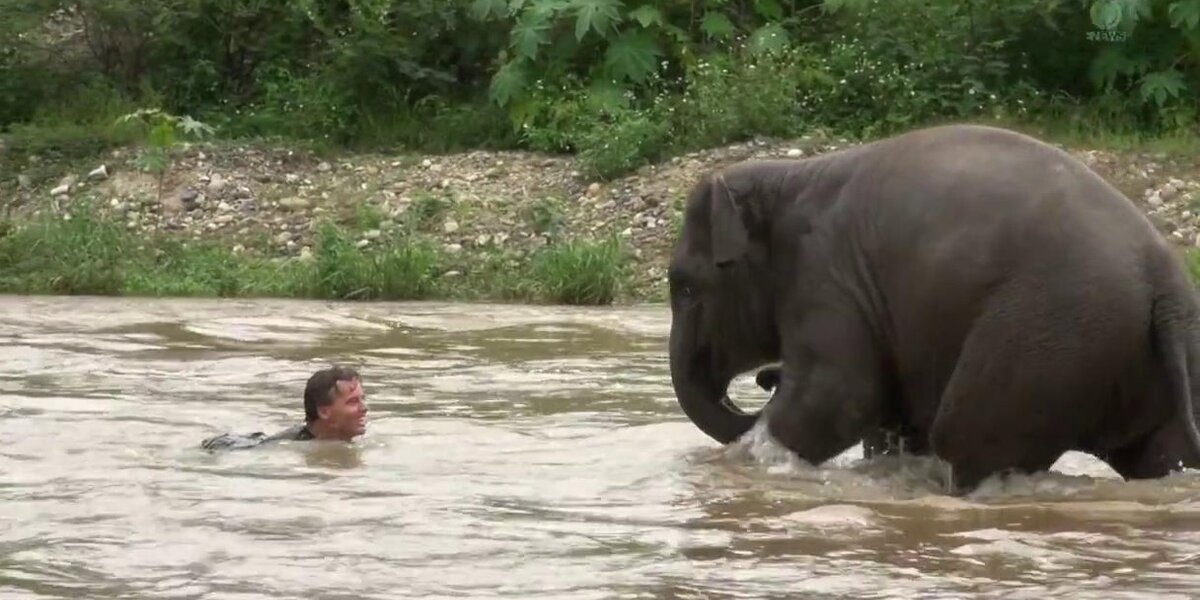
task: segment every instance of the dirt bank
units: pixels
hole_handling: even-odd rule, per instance
[[[365,247],[402,220],[416,221],[450,253],[505,251],[519,257],[554,236],[600,235],[613,230],[628,240],[634,256],[634,297],[661,300],[666,260],[686,190],[703,171],[748,158],[810,156],[847,146],[843,140],[812,137],[793,140],[755,140],[680,156],[613,181],[595,182],[581,177],[571,158],[518,152],[476,152],[436,156],[356,154],[327,159],[300,150],[260,145],[214,143],[185,146],[177,151],[159,194],[158,178],[135,167],[136,150],[124,148],[36,183],[27,173],[46,167],[34,156],[16,165],[16,173],[1,173],[6,207],[14,214],[48,210],[63,211],[84,197],[98,199],[105,213],[122,221],[131,231],[221,240],[238,251],[302,258],[310,252],[314,223],[322,216],[357,225],[358,244]],[[1182,246],[1200,246],[1200,158],[1146,153],[1119,153],[1072,147],[1074,153],[1138,202],[1165,234]]]

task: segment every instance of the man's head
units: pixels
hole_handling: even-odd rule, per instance
[[[351,368],[333,367],[314,373],[308,380],[304,394],[306,421],[314,435],[320,439],[336,439],[347,441],[365,432],[367,408],[364,401],[364,393],[358,373]]]

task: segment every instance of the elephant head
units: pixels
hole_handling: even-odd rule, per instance
[[[744,412],[730,401],[727,391],[731,380],[742,372],[779,358],[780,346],[775,313],[776,279],[770,244],[773,213],[780,204],[783,181],[797,161],[760,161],[745,163],[707,176],[690,190],[686,203],[683,226],[669,266],[668,276],[672,318],[669,341],[671,378],[676,396],[683,411],[698,428],[723,445],[737,439],[752,427],[758,414]]]

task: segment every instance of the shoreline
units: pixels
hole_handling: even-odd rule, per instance
[[[84,160],[48,166],[40,157],[29,157],[11,173],[0,173],[0,188],[11,193],[0,233],[0,293],[129,295],[139,297],[301,298],[347,300],[414,300],[544,304],[657,304],[666,301],[665,266],[679,226],[684,195],[704,171],[747,159],[808,157],[852,146],[851,141],[815,135],[785,140],[756,139],[680,155],[604,182],[583,177],[572,156],[516,151],[477,151],[438,155],[399,153],[344,153],[324,156],[284,144],[220,140],[172,148],[163,179],[137,168],[137,146],[124,146]],[[1100,150],[1059,143],[1124,192],[1186,256],[1192,266],[1200,244],[1200,158],[1177,153]],[[44,174],[38,182],[29,177],[34,168]]]

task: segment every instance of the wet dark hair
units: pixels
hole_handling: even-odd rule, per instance
[[[359,375],[353,368],[335,366],[315,372],[308,380],[304,393],[305,420],[308,424],[318,419],[318,408],[329,404],[333,401],[337,383],[341,381],[351,381],[360,379]]]

